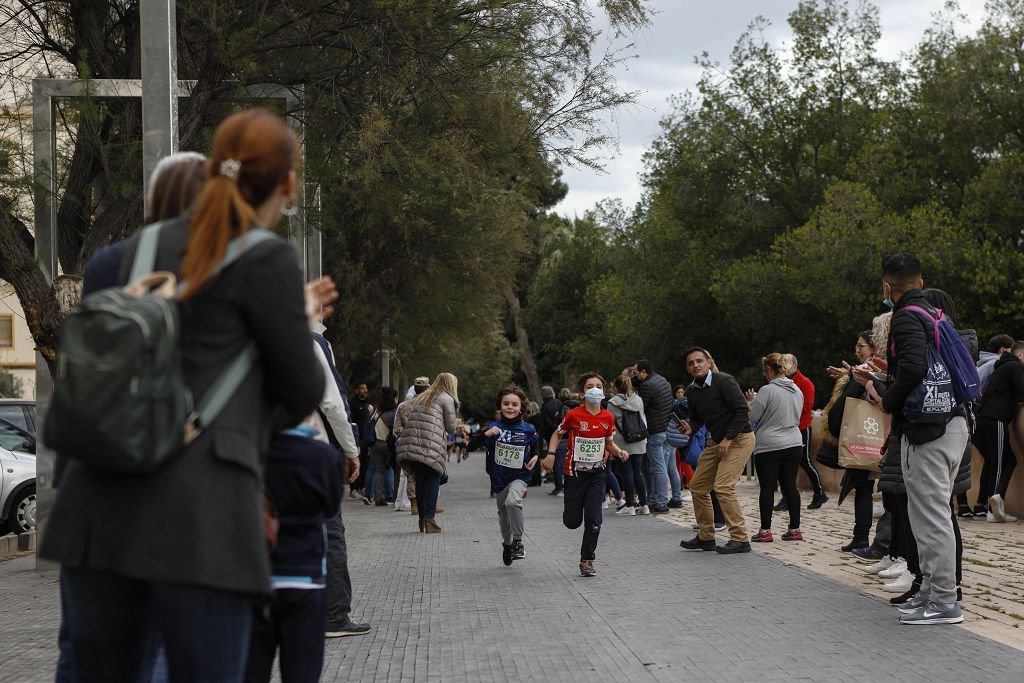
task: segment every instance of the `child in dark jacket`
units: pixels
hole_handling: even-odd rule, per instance
[[[501,390],[497,397],[499,416],[485,427],[482,433],[490,466],[491,492],[496,498],[500,528],[503,539],[503,561],[506,566],[512,565],[513,560],[526,558],[522,539],[524,529],[523,512],[523,499],[539,457],[540,441],[536,428],[522,418],[527,403],[526,394],[519,388],[513,385]]]
[[[256,619],[254,623],[246,679],[250,683],[270,681],[276,651],[280,648],[280,670],[283,683],[315,682],[320,678],[323,660],[326,607],[324,592],[326,568],[326,539],[325,520],[337,513],[343,493],[344,476],[340,454],[328,444],[315,440],[316,430],[306,424],[277,433],[272,440],[266,466],[265,481],[268,495],[278,515],[280,525],[276,546],[271,554],[273,596],[270,605],[270,620]]]

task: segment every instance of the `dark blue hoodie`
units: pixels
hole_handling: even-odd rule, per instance
[[[491,470],[491,490],[499,493],[513,480],[520,479],[528,483],[532,477],[532,471],[523,468],[535,455],[539,455],[540,440],[536,427],[518,418],[509,422],[503,418],[487,424],[482,431],[487,431],[496,426],[502,431],[496,436],[486,437],[484,443],[487,453],[487,459],[493,466]],[[521,457],[523,466],[514,469],[500,464],[496,461],[496,451],[500,451],[500,458]]]
[[[280,523],[277,545],[271,555],[272,574],[275,587],[299,587],[306,583],[310,587],[323,585],[326,572],[326,544],[325,519],[337,513],[342,500],[344,476],[341,456],[332,446],[304,435],[301,427],[276,434],[272,438],[266,466],[265,486]]]

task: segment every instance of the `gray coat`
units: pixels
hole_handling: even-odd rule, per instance
[[[803,404],[803,394],[792,380],[785,378],[776,378],[760,389],[751,405],[751,420],[756,423],[755,431],[756,441],[754,454],[780,450],[802,445],[802,437],[799,430],[799,425]]]
[[[165,466],[147,475],[125,475],[96,470],[71,459],[63,477],[39,555],[69,566],[107,571],[131,578],[168,581],[248,593],[270,593],[267,544],[262,525],[262,473],[273,425],[295,425],[315,409],[323,394],[325,377],[315,356],[303,303],[303,281],[293,249],[282,239],[263,242],[226,269],[212,284],[181,306],[180,344],[185,381],[198,397],[251,340],[257,342],[259,361],[217,418],[198,438]],[[156,262],[157,269],[178,272],[188,229],[182,220],[162,232]],[[126,261],[134,255],[135,239],[127,242]]]
[[[634,393],[628,396],[621,394],[615,394],[608,402],[607,408],[616,420],[616,431],[613,437],[614,443],[621,449],[632,455],[645,453],[647,449],[647,439],[628,444],[623,438],[619,429],[619,425],[622,417],[622,409],[638,411],[645,424],[647,423],[643,402],[638,393]]]
[[[403,403],[399,408],[395,419],[394,430],[398,438],[396,461],[401,466],[409,466],[415,463],[427,465],[440,474],[445,472],[447,460],[447,437],[455,431],[457,424],[457,412],[454,398],[446,393],[441,393],[430,407],[425,407],[416,399]]]

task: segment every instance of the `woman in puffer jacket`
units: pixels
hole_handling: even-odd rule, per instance
[[[441,477],[445,474],[447,461],[447,438],[457,430],[458,409],[457,378],[450,373],[440,373],[426,391],[412,399],[408,410],[399,410],[395,420],[394,429],[398,437],[396,461],[401,468],[414,472],[420,532],[439,533],[441,529],[434,520]]]
[[[648,514],[647,495],[642,471],[647,445],[646,439],[629,443],[625,441],[619,428],[624,410],[639,412],[641,418],[646,425],[646,417],[642,400],[638,394],[634,392],[631,380],[628,376],[621,375],[614,378],[611,383],[614,394],[608,402],[607,408],[615,419],[617,427],[613,439],[616,445],[628,454],[628,460],[621,462],[618,471],[625,492],[626,504],[615,513],[622,515]]]

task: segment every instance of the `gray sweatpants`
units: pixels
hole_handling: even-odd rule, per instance
[[[499,521],[503,542],[509,544],[522,539],[524,528],[523,501],[523,495],[527,488],[527,483],[519,478],[509,483],[496,497]]]
[[[909,519],[917,542],[920,565],[923,577],[920,590],[933,601],[939,603],[956,603],[956,545],[950,512],[950,502],[954,482],[969,436],[964,417],[956,417],[947,424],[944,436],[925,444],[912,445],[903,437],[901,446],[902,470],[907,491]]]

